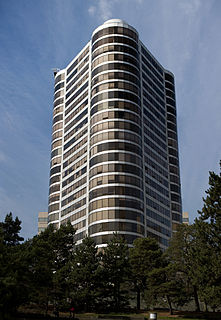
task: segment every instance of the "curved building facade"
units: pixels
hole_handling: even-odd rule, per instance
[[[49,223],[58,227],[69,220],[76,228],[76,240],[79,241],[86,235],[92,236],[98,246],[105,246],[115,232],[121,234],[131,245],[136,237],[152,236],[156,238],[162,247],[167,247],[173,224],[181,223],[181,202],[177,137],[174,77],[170,72],[165,70],[140,41],[137,31],[122,20],[114,19],[106,22],[93,32],[91,40],[66,68],[55,73],[55,83],[51,159],[49,202]]]

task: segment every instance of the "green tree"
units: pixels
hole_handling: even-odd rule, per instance
[[[6,216],[4,222],[0,222],[0,313],[11,313],[16,312],[17,307],[28,299],[28,291],[26,287],[27,267],[25,263],[25,253],[22,249],[24,245],[18,243],[24,239],[18,235],[21,229],[21,221],[16,217],[14,221],[11,213]]]
[[[53,252],[55,256],[53,275],[53,285],[52,296],[55,306],[66,306],[66,302],[69,297],[69,293],[70,291],[69,286],[68,279],[70,272],[70,267],[72,264],[74,258],[75,244],[74,238],[75,230],[69,221],[66,225],[61,225],[59,229],[54,232],[52,236],[53,246]]]
[[[181,225],[178,229],[171,241],[170,246],[167,252],[170,258],[171,263],[173,263],[176,270],[176,274],[181,274],[183,279],[185,279],[185,285],[189,290],[189,295],[192,295],[195,301],[197,312],[200,309],[199,300],[204,301],[207,311],[207,306],[209,305],[214,309],[220,306],[221,296],[221,272],[220,268],[221,260],[221,177],[213,172],[210,172],[209,181],[209,188],[206,192],[207,196],[203,198],[204,204],[202,210],[198,211],[200,215],[200,218],[195,220],[194,224],[190,226]]]
[[[213,172],[209,172],[209,183],[210,187],[206,192],[207,196],[203,200],[204,204],[202,210],[198,212],[200,216],[200,220],[206,222],[209,227],[206,231],[208,236],[208,240],[217,250],[221,251],[221,171],[219,175]],[[220,163],[220,170],[221,168],[221,161]]]
[[[128,279],[129,273],[128,248],[126,241],[121,237],[119,235],[115,234],[113,238],[104,249],[102,260],[103,274],[103,280],[104,298],[105,296],[104,302],[109,309],[116,311],[122,309],[128,305],[128,298],[127,291],[125,288],[125,284]]]
[[[206,192],[207,196],[203,200],[204,204],[202,210],[198,211],[200,218],[195,221],[196,226],[198,234],[198,238],[203,239],[203,246],[200,247],[199,251],[204,251],[204,255],[201,254],[201,258],[203,255],[203,260],[201,261],[201,265],[204,270],[200,271],[204,273],[204,282],[202,282],[200,289],[200,294],[206,305],[210,305],[214,310],[221,305],[221,271],[220,267],[221,261],[221,172],[219,175],[213,172],[209,172],[209,187]],[[221,167],[221,161],[220,164]]]
[[[144,296],[144,292],[148,285],[149,274],[153,269],[158,268],[162,266],[162,251],[159,246],[156,240],[152,238],[138,238],[133,242],[134,246],[130,249],[129,254],[129,258],[131,269],[131,280],[134,284],[134,288],[137,294],[137,309],[140,310],[140,300],[141,292]]]
[[[20,242],[24,240],[24,238],[20,236],[19,235],[19,234],[21,230],[21,221],[20,221],[17,216],[13,221],[13,217],[11,211],[10,213],[6,215],[4,222],[0,222],[0,228],[2,228],[3,236],[3,243],[9,246],[14,246],[19,244]]]
[[[73,261],[70,268],[69,280],[68,280],[70,288],[70,297],[74,302],[77,310],[92,311],[95,309],[97,303],[98,293],[98,286],[100,270],[100,255],[96,246],[95,242],[89,237],[85,237],[81,244],[77,246],[74,255]]]
[[[30,266],[33,276],[32,281],[33,291],[32,300],[43,306],[47,314],[49,300],[50,300],[57,304],[65,300],[67,292],[66,291],[66,273],[64,272],[71,261],[73,256],[74,246],[74,236],[75,230],[69,222],[67,225],[62,225],[58,230],[54,230],[53,226],[51,225],[43,232],[33,238],[30,242],[29,250],[30,258]]]
[[[30,266],[33,275],[31,285],[32,283],[32,301],[37,303],[45,309],[45,313],[47,314],[48,308],[48,304],[51,294],[53,290],[53,274],[55,271],[55,267],[56,255],[54,251],[54,247],[53,238],[54,229],[51,224],[47,229],[34,237],[30,241],[29,251],[31,261]]]
[[[173,304],[177,307],[182,306],[190,300],[189,294],[188,287],[186,287],[185,279],[182,275],[178,273],[175,264],[169,262],[164,254],[164,257],[163,265],[152,270],[149,274],[148,289],[145,293],[145,299],[152,297],[152,304],[155,305],[159,300],[162,306],[167,302],[171,315],[173,314]]]
[[[205,286],[203,291],[202,296],[201,296],[205,304],[205,311],[208,311],[208,307],[209,305],[212,309],[214,313],[218,307],[219,310],[220,309],[221,303],[221,290],[220,286],[216,285],[208,285],[206,286]]]
[[[188,226],[183,224],[179,226],[176,233],[174,234],[167,252],[171,262],[174,264],[175,271],[178,275],[182,275],[182,277],[184,284],[190,295],[192,295],[195,301],[196,311],[200,311],[199,295],[206,283],[209,279],[211,275],[210,269],[211,265],[209,261],[209,254],[210,250],[207,244],[204,240],[204,234],[201,234],[197,225],[195,224]]]

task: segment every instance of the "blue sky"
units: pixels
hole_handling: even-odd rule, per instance
[[[37,233],[37,211],[47,211],[47,206],[53,95],[53,79],[52,68],[64,68],[90,39],[92,31],[107,19],[116,18],[124,19],[138,30],[140,38],[161,64],[175,74],[177,103],[183,209],[189,212],[191,221],[197,216],[197,210],[202,208],[202,197],[208,186],[208,171],[219,171],[219,161],[221,157],[221,57],[221,1],[216,0],[51,0],[0,0],[0,109],[1,113],[0,136],[0,221],[11,211],[22,220],[22,234],[26,239]]]

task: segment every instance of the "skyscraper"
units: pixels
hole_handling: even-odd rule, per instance
[[[104,246],[112,237],[114,232],[118,232],[131,244],[136,237],[152,236],[156,238],[162,247],[166,247],[172,231],[172,226],[182,222],[182,216],[177,134],[174,77],[172,73],[164,69],[139,39],[137,31],[125,22],[117,18],[106,22],[95,30],[90,41],[70,63],[66,68],[55,72],[54,104],[51,155],[49,202],[49,223],[58,227],[69,220],[77,229],[76,240],[80,240],[86,235],[90,235],[99,246]]]
[[[187,212],[183,212],[182,215],[182,222],[187,225],[189,225],[190,221],[189,223],[189,213]]]
[[[48,222],[48,212],[39,212],[38,215],[38,234],[39,234],[47,228]]]

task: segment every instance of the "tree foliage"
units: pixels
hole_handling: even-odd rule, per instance
[[[25,239],[19,235],[21,228],[21,221],[20,221],[17,216],[14,220],[12,214],[10,211],[10,213],[6,215],[4,222],[0,222],[0,228],[2,229],[3,243],[7,245],[8,246],[13,246],[17,245],[22,241]]]
[[[47,314],[48,305],[49,301],[53,301],[54,305],[63,296],[63,292],[65,279],[64,266],[72,261],[74,246],[74,236],[75,230],[69,222],[67,225],[62,225],[59,230],[55,231],[52,225],[51,225],[43,232],[36,236],[31,240],[30,251],[30,266],[33,276],[32,282],[33,286],[32,294],[33,293],[32,299],[45,307],[45,311]]]
[[[203,246],[199,247],[199,251],[204,253],[201,265],[203,270],[201,270],[205,275],[203,284],[201,287],[200,294],[206,305],[210,305],[215,311],[216,308],[221,306],[221,267],[220,269],[221,261],[221,171],[219,175],[213,172],[209,172],[209,187],[206,191],[207,196],[203,200],[204,204],[202,210],[198,212],[200,217],[195,222],[198,232],[198,238],[203,239]],[[220,163],[220,170],[221,168],[221,161]]]
[[[20,235],[21,227],[21,222],[16,216],[14,220],[12,214],[7,214],[4,221],[0,223],[0,318],[2,313],[13,312],[22,304],[34,303],[44,307],[46,314],[49,304],[66,311],[72,303],[78,311],[120,311],[129,306],[129,295],[133,286],[137,294],[137,309],[140,310],[140,297],[144,298],[148,306],[163,305],[166,300],[172,313],[173,309],[183,305],[191,299],[195,299],[196,311],[200,306],[199,302],[204,302],[206,310],[208,306],[214,310],[221,307],[221,176],[210,171],[209,185],[203,207],[193,225],[180,225],[177,231],[171,240],[169,248],[163,253],[154,239],[148,238],[135,239],[133,248],[128,249],[128,245],[119,235],[115,234],[112,240],[99,251],[91,237],[86,237],[81,244],[76,246],[74,240],[75,230],[71,224],[63,225],[56,231],[50,225],[45,231],[29,240],[22,243],[23,239]]]
[[[198,212],[200,216],[200,221],[206,222],[208,226],[206,230],[202,231],[207,233],[208,240],[212,246],[216,248],[219,251],[221,251],[221,171],[219,175],[213,172],[209,172],[209,183],[210,187],[206,192],[207,196],[203,200],[204,204],[202,210]],[[220,171],[221,169],[221,161],[220,163]]]
[[[129,258],[131,270],[131,281],[133,282],[135,291],[137,292],[137,309],[140,310],[140,293],[144,294],[144,292],[148,286],[148,282],[150,278],[150,273],[156,268],[160,268],[163,262],[162,257],[162,251],[159,246],[156,240],[152,238],[139,238],[134,241],[134,246],[130,250],[129,254]]]
[[[108,244],[103,253],[102,260],[102,266],[103,272],[102,276],[103,286],[104,290],[103,291],[105,305],[110,309],[117,311],[128,306],[128,299],[127,292],[123,285],[128,279],[129,270],[128,257],[128,247],[126,241],[119,235],[115,234],[112,240]]]
[[[13,219],[12,213],[6,215],[4,222],[0,222],[0,313],[7,313],[9,310],[12,311],[16,310],[17,306],[25,302],[28,298],[28,292],[25,286],[25,279],[27,274],[26,269],[27,271],[26,265],[24,262],[25,253],[21,249],[23,245],[20,245],[20,241],[23,241],[23,238],[19,236],[21,228],[21,222],[17,217]]]
[[[94,241],[90,238],[86,237],[78,247],[77,245],[74,255],[73,261],[69,275],[69,279],[70,295],[71,299],[75,302],[76,307],[78,310],[89,311],[95,310],[97,302],[98,294],[100,267],[100,255]]]
[[[199,276],[197,263],[198,257],[198,239],[196,236],[196,231],[194,225],[189,226],[185,224],[178,226],[177,232],[173,236],[168,249],[167,254],[171,263],[173,264],[173,268],[175,275],[181,277],[185,287],[187,288],[189,295],[193,295],[195,301],[196,307],[196,311],[200,311],[199,299],[198,295],[199,287]]]
[[[202,210],[198,211],[200,215],[200,219],[196,219],[194,224],[189,226],[181,225],[178,230],[174,235],[170,243],[170,247],[167,251],[170,263],[172,263],[176,274],[181,274],[184,281],[183,287],[187,289],[188,296],[194,298],[196,306],[196,310],[200,309],[199,300],[204,301],[206,308],[209,304],[213,309],[221,306],[221,271],[220,267],[221,263],[221,177],[213,172],[210,172],[209,181],[209,188],[206,192],[207,196],[203,198],[204,204]]]

